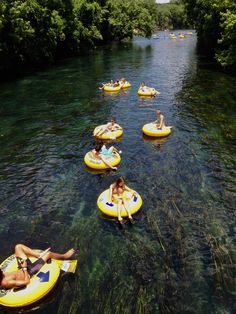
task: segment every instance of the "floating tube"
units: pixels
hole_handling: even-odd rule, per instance
[[[159,93],[155,88],[151,88],[147,87],[144,89],[139,89],[138,91],[138,95],[143,96],[153,96],[160,95],[160,91]]]
[[[120,82],[120,85],[122,89],[130,88],[131,86],[131,84],[127,81],[124,83],[123,84],[121,80]]]
[[[94,169],[109,169],[109,167],[100,159],[96,158],[92,152],[91,150],[90,152],[86,153],[85,158],[84,156],[84,161],[87,166]],[[121,159],[120,155],[117,153],[115,152],[110,155],[104,155],[103,157],[110,165],[114,167],[120,163]]]
[[[149,136],[156,137],[163,137],[168,136],[171,132],[173,127],[171,126],[167,126],[160,129],[157,129],[156,124],[154,123],[147,123],[149,124],[145,124],[142,129],[143,133]]]
[[[123,135],[123,129],[117,129],[119,130],[108,131],[97,137],[97,138],[107,140],[111,139],[118,138]],[[101,125],[99,126],[98,126],[94,129],[93,134],[97,132],[97,131],[103,127],[107,126],[105,125]]]
[[[109,216],[116,217],[118,217],[117,210],[116,202],[109,203],[108,200],[109,193],[109,189],[107,189],[100,194],[97,201],[97,205],[100,210],[105,214]],[[142,205],[142,199],[141,197],[136,191],[130,192],[131,191],[125,191],[122,196],[126,201],[129,207],[131,215],[136,214],[134,213],[138,212]],[[128,215],[125,209],[122,206],[121,215],[123,217],[127,217]],[[133,192],[136,193],[134,197]]]
[[[8,290],[2,289],[0,291],[0,304],[5,306],[12,307],[21,307],[29,305],[39,300],[49,293],[55,285],[57,281],[60,274],[60,268],[56,261],[52,259],[51,263],[45,263],[36,275],[32,276],[28,285],[24,287],[9,289]],[[0,264],[0,268],[5,272],[12,272],[18,270],[18,266],[15,255],[12,255],[9,257]],[[35,262],[36,258],[30,256],[30,261]]]
[[[113,86],[105,85],[103,88],[104,91],[109,92],[116,92],[121,90],[121,86],[120,85],[118,86],[113,87],[115,86]]]

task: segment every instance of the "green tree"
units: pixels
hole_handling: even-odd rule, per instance
[[[236,25],[235,21],[236,11],[236,5],[235,1],[229,0],[183,0],[185,4],[188,15],[194,24],[198,34],[200,46],[208,50],[222,66],[231,66],[235,67],[236,63],[235,44],[236,46]]]
[[[157,9],[156,24],[158,29],[179,29],[188,28],[189,24],[187,18],[184,5],[179,1],[175,1],[167,4],[161,4],[157,5]]]
[[[156,5],[155,0],[114,0],[5,0],[1,0],[0,5],[0,64],[9,63],[41,63],[54,61],[56,57],[71,55],[78,53],[82,48],[99,44],[113,40],[122,40],[126,38],[132,38],[134,31],[140,35],[150,36],[155,27],[156,9]]]

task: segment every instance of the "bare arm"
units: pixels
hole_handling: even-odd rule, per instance
[[[129,188],[129,187],[125,185],[124,191],[125,190],[133,193],[133,196],[137,195],[135,191],[134,190]]]
[[[126,184],[124,187],[124,190],[129,191],[133,192],[132,191],[134,190],[130,189]]]
[[[24,275],[23,279],[18,279],[20,280],[16,279],[17,280],[13,279],[9,279],[7,282],[7,286],[10,287],[19,287],[27,285],[30,283],[30,278],[28,273],[27,270],[23,270],[23,268],[22,270],[24,274]]]
[[[99,154],[99,158],[102,160],[105,165],[114,170],[117,170],[117,167],[114,167],[109,164],[101,154]]]
[[[117,129],[122,129],[122,127],[118,124],[116,123],[114,127]]]
[[[108,202],[111,203],[112,203],[112,195],[113,189],[113,185],[111,184],[109,189]]]
[[[159,127],[162,128],[163,126],[163,120],[164,120],[162,115],[161,114]]]

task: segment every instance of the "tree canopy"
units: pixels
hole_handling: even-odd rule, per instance
[[[50,62],[54,60],[57,55],[64,55],[75,54],[83,47],[92,46],[113,40],[121,40],[132,37],[134,32],[146,36],[150,36],[155,27],[156,11],[156,5],[155,0],[116,0],[10,0],[1,0],[0,5],[0,64],[7,63],[37,63]]]
[[[186,14],[184,5],[179,1],[172,1],[172,2],[165,4],[161,4],[157,5],[157,15],[156,20],[157,28],[160,29],[179,29],[188,28],[190,24],[189,23],[187,19],[187,15]]]
[[[223,66],[234,67],[236,66],[236,2],[231,0],[183,0],[189,17],[194,24],[197,31],[200,44],[202,46],[209,50],[214,56],[218,63]]]

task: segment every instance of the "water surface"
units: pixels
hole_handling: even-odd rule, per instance
[[[50,245],[57,251],[63,251],[70,247],[78,248],[79,265],[75,276],[64,276],[49,297],[26,311],[38,313],[234,313],[236,309],[235,295],[236,279],[236,229],[235,224],[236,132],[236,78],[218,72],[196,55],[196,36],[190,36],[184,39],[172,40],[162,32],[159,39],[136,38],[132,44],[116,45],[98,49],[86,56],[70,60],[48,70],[0,85],[0,211],[1,215],[0,234],[1,241],[0,252],[1,260],[10,255],[16,243],[20,242],[43,249]],[[117,172],[94,173],[86,168],[83,162],[84,154],[94,146],[92,131],[94,127],[107,121],[113,115],[124,128],[123,138],[114,145],[123,151],[122,162]],[[124,175],[129,186],[137,190],[143,198],[143,208],[135,217],[135,223],[132,227],[127,221],[122,230],[115,221],[101,216],[96,206],[97,196],[120,175]],[[169,125],[174,125],[174,132],[166,139],[153,139],[143,136],[141,129],[145,123],[155,120],[155,109],[160,109]],[[132,84],[132,89],[116,94],[104,94],[97,88],[101,83],[125,76]],[[162,92],[160,97],[143,99],[137,96],[137,89],[142,81]],[[13,310],[1,309],[4,314]]]

